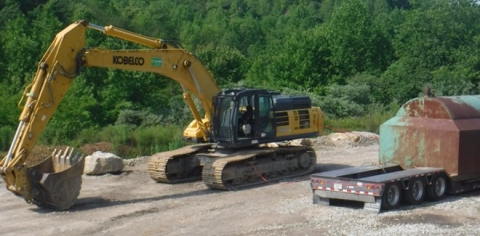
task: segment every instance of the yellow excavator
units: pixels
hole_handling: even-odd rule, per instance
[[[312,171],[316,163],[316,156],[314,150],[308,146],[278,145],[273,147],[267,143],[319,136],[323,130],[323,115],[320,108],[312,107],[310,98],[306,96],[289,96],[263,89],[220,89],[209,71],[195,55],[179,47],[175,43],[145,36],[110,26],[105,27],[93,24],[85,20],[76,22],[59,32],[39,63],[38,69],[32,83],[25,89],[23,110],[19,118],[20,122],[7,155],[0,161],[0,173],[6,184],[7,189],[33,204],[51,206],[60,210],[68,209],[74,204],[80,193],[85,159],[71,149],[55,151],[41,163],[27,167],[27,159],[37,140],[76,77],[83,67],[101,67],[157,73],[172,79],[179,83],[183,90],[183,96],[193,115],[194,119],[184,131],[184,138],[190,140],[198,140],[202,142],[175,150],[154,154],[148,161],[148,174],[157,182],[172,183],[202,179],[208,187],[219,189],[236,189],[279,179],[308,174]],[[86,47],[86,33],[88,29],[98,30],[109,36],[115,37],[148,47],[148,49],[114,50]],[[191,93],[197,98],[201,105],[204,115],[196,108]]]

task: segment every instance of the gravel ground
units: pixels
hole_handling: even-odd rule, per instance
[[[439,202],[426,202],[420,206],[402,206],[399,210],[374,214],[363,211],[363,205],[353,202],[338,201],[329,206],[313,205],[308,176],[269,183],[258,187],[234,191],[220,191],[207,189],[201,181],[174,185],[158,184],[151,180],[146,171],[144,157],[125,167],[123,174],[96,176],[84,176],[82,190],[78,201],[70,210],[61,212],[40,208],[26,203],[6,190],[4,183],[0,184],[0,235],[49,235],[65,234],[70,235],[390,235],[480,235],[480,195],[478,191],[449,197]],[[317,147],[318,164],[315,171],[323,171],[375,162],[378,154],[378,145],[374,144],[369,146]]]

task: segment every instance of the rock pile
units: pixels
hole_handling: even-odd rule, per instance
[[[353,131],[355,132],[336,133],[332,133],[328,135],[317,138],[316,144],[322,146],[329,146],[346,147],[350,146],[354,147],[359,146],[367,146],[374,145],[379,143],[379,135],[374,133],[366,132],[359,132]]]

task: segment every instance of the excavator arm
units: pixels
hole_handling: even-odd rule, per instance
[[[86,49],[80,56],[83,66],[96,67],[112,68],[156,73],[167,77],[177,82],[182,86],[183,92],[183,96],[191,111],[195,119],[193,124],[189,125],[197,128],[205,142],[208,138],[207,132],[210,127],[213,97],[219,93],[220,89],[211,74],[196,56],[185,50],[169,44],[159,39],[151,38],[111,26],[104,27],[89,23],[88,27],[102,32],[107,35],[149,47],[154,49],[146,50],[124,50]],[[199,100],[203,109],[205,117],[202,119],[199,112],[196,108],[190,94],[194,94]],[[191,134],[183,133],[187,137],[198,136],[198,134]]]
[[[195,120],[190,124],[190,128],[196,128],[195,136],[200,135],[206,142],[210,124],[213,98],[220,90],[210,73],[197,57],[185,50],[176,47],[161,40],[144,36],[110,26],[104,27],[88,23],[87,21],[77,21],[58,33],[56,37],[40,61],[37,72],[31,85],[27,86],[25,94],[26,101],[19,119],[19,125],[8,153],[0,162],[0,174],[5,181],[7,189],[22,197],[28,202],[51,205],[61,210],[67,209],[73,205],[79,194],[84,163],[83,157],[74,154],[73,150],[55,151],[50,158],[34,166],[27,166],[27,158],[39,137],[73,82],[74,78],[79,74],[82,67],[99,67],[150,72],[156,73],[170,78],[178,82],[182,86],[184,98],[191,110]],[[105,34],[152,48],[143,50],[111,50],[92,48],[86,48],[85,42],[86,32],[88,28],[101,31]],[[205,116],[202,118],[191,97],[191,93],[195,95],[201,103]],[[187,132],[183,135],[193,135]]]

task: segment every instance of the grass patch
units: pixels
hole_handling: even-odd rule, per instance
[[[82,133],[86,136],[81,136],[78,138],[82,144],[88,143],[87,138],[93,138],[96,143],[97,142],[107,142],[113,144],[113,152],[117,155],[126,158],[133,158],[139,156],[151,155],[158,152],[172,150],[186,145],[182,139],[182,129],[176,125],[166,124],[168,125],[161,125],[136,128],[126,125],[115,125],[107,126],[97,133],[94,138],[90,132]]]

